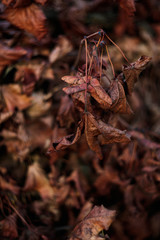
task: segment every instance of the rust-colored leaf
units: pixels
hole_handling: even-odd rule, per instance
[[[90,81],[90,86],[89,84],[88,90],[93,98],[100,104],[100,107],[106,110],[109,109],[112,103],[112,99],[110,97],[103,88],[100,84],[100,83],[97,79],[93,78]]]
[[[103,158],[101,150],[100,143],[103,144],[108,144],[116,142],[129,142],[130,140],[129,136],[126,133],[126,131],[122,131],[113,127],[110,125],[103,122],[102,120],[96,119],[95,118],[91,113],[87,113],[85,117],[85,132],[87,141],[90,148],[95,152],[96,152],[98,158],[101,159]]]
[[[102,159],[103,157],[102,153],[101,148],[98,141],[97,136],[100,134],[98,128],[97,130],[97,125],[96,121],[93,116],[89,113],[88,112],[85,116],[85,134],[87,142],[91,150],[93,150],[96,154],[99,159]]]
[[[112,107],[111,105],[111,110],[116,113],[131,114],[132,112],[132,111],[127,101],[124,89],[122,85],[119,81],[114,81],[114,82],[109,90],[109,92],[111,96],[113,103]]]
[[[128,94],[131,95],[133,91],[134,86],[137,81],[140,74],[146,67],[151,60],[151,57],[145,56],[141,56],[136,62],[132,63],[128,66],[124,65],[122,69],[123,73],[125,77],[125,82],[126,80],[128,90]]]
[[[74,229],[71,235],[70,240],[74,240],[78,239],[85,240],[91,239],[92,240],[99,240],[103,238],[100,236],[100,232],[103,230],[108,230],[108,229],[115,217],[116,211],[112,210],[107,210],[109,209],[102,207],[104,206],[95,206],[90,212]]]
[[[8,65],[9,65],[27,54],[27,51],[25,49],[21,48],[12,48],[12,49],[7,47],[7,46],[0,44],[0,73],[1,73],[5,66]]]
[[[23,8],[7,8],[3,15],[3,17],[7,20],[12,24],[16,26],[21,29],[23,29],[32,34],[39,40],[43,38],[46,35],[47,31],[45,25],[45,20],[46,20],[45,16],[42,11],[40,7],[34,4],[32,4],[28,6]]]
[[[81,120],[78,124],[78,126],[75,134],[71,134],[60,139],[56,141],[52,144],[54,149],[57,150],[64,149],[72,145],[77,142],[81,135],[81,132],[83,127],[83,123]]]

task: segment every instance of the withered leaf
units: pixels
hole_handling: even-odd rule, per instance
[[[71,134],[60,139],[54,142],[53,141],[53,145],[52,143],[54,149],[57,150],[61,150],[66,148],[72,145],[77,142],[81,135],[81,132],[83,128],[83,123],[81,120],[78,124],[78,126],[75,134]]]
[[[88,76],[88,80],[89,82],[87,88],[87,92],[89,92],[92,97],[99,103],[101,108],[106,109],[104,110],[109,109],[112,103],[112,100],[105,90],[103,88],[98,80],[99,79],[93,78],[90,76]],[[71,87],[67,87],[63,88],[63,91],[67,94],[71,94],[77,93],[83,91],[85,91],[86,87],[86,77],[70,76],[65,76],[61,79],[71,85]],[[76,95],[76,94],[73,96],[77,98]]]
[[[25,191],[30,190],[34,190],[38,191],[42,198],[45,199],[49,199],[53,197],[54,196],[54,192],[53,189],[50,184],[43,171],[40,166],[37,162],[34,162],[33,164],[28,167],[27,177],[24,188],[22,189]]]
[[[108,229],[115,217],[116,211],[112,210],[108,210],[108,209],[102,206],[95,206],[85,218],[76,226],[71,234],[70,240],[74,240],[78,239],[83,240],[89,240],[87,239],[94,240],[98,240],[102,239],[99,235],[99,233],[103,230],[108,230]]]
[[[7,84],[9,85],[5,85],[1,86],[0,90],[1,90],[3,98],[4,98],[6,105],[8,109],[8,110],[12,112],[16,107],[20,110],[22,110],[30,106],[31,104],[31,97],[26,96],[25,94],[21,94],[21,90],[20,85],[16,84]]]
[[[112,125],[107,124],[100,120],[95,118],[91,113],[87,113],[85,117],[85,132],[87,141],[90,148],[95,152],[96,152],[98,158],[101,159],[103,158],[101,150],[100,144],[107,144],[121,142],[129,142],[130,140],[129,136],[126,133],[126,131],[122,131],[111,126]],[[98,138],[96,137],[99,136]]]
[[[94,118],[92,114],[88,113],[85,116],[85,134],[87,142],[91,150],[93,150],[96,154],[99,159],[102,159],[103,157],[100,145],[99,144],[97,136],[100,134],[98,129],[97,128],[97,124],[95,119],[94,121]]]
[[[100,104],[100,107],[106,110],[107,109],[109,109],[112,103],[112,99],[110,97],[103,88],[100,84],[100,82],[95,78],[91,78],[90,83],[88,87],[88,90],[93,98]]]
[[[111,106],[111,110],[116,113],[131,114],[132,112],[132,111],[127,101],[124,89],[122,85],[119,81],[114,81],[114,82],[109,90],[109,92],[113,102],[113,105]]]
[[[141,56],[136,62],[132,63],[128,66],[124,65],[122,69],[123,73],[125,77],[125,80],[127,84],[128,90],[128,94],[131,95],[133,91],[134,86],[137,81],[140,74],[146,67],[149,62],[151,61],[151,57],[145,56]]]
[[[68,39],[64,36],[59,36],[58,38],[58,42],[57,46],[53,49],[49,57],[49,59],[50,63],[54,63],[57,60],[61,58],[67,54],[71,51],[72,51],[73,47],[69,39]]]
[[[71,85],[79,85],[85,83],[85,81],[86,77],[74,76],[64,76],[63,75],[62,80]]]
[[[101,140],[101,144],[105,144],[116,143],[120,142],[123,143],[128,143],[130,141],[130,137],[129,134],[126,133],[126,131],[123,131],[113,127],[111,125],[107,124],[100,120],[98,122],[98,126],[99,130],[101,133],[100,138],[101,136],[100,142]]]
[[[39,40],[43,38],[46,35],[47,31],[46,27],[45,26],[45,21],[46,19],[44,14],[40,7],[35,4],[32,4],[28,6],[23,8],[7,8],[3,15],[3,17],[7,20],[12,24],[20,28],[21,29],[23,29],[32,34]]]
[[[9,65],[27,54],[27,51],[25,49],[21,48],[12,48],[12,49],[7,47],[7,46],[0,44],[0,73],[2,72],[3,68],[7,65]]]

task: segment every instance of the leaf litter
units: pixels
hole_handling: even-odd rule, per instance
[[[0,72],[1,76],[0,97],[0,156],[0,239],[35,239],[39,240],[62,239],[98,239],[106,238],[128,240],[159,239],[160,233],[158,223],[160,218],[159,207],[160,161],[159,128],[159,100],[158,69],[159,59],[158,55],[160,51],[158,44],[159,36],[158,29],[154,26],[159,24],[158,1],[143,1],[139,3],[132,1],[116,1],[112,3],[108,1],[98,0],[91,3],[87,1],[68,2],[58,1],[7,1],[3,0],[0,6],[1,13],[0,30]],[[143,19],[144,28],[137,23]],[[97,28],[97,22],[106,32]],[[78,53],[78,44],[81,48]]]

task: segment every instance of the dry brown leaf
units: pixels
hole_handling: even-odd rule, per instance
[[[31,98],[24,94],[21,94],[21,89],[19,85],[17,84],[10,84],[6,85],[2,85],[0,89],[2,93],[4,99],[7,107],[9,111],[13,112],[15,108],[18,108],[19,110],[23,110],[30,106],[31,104]]]
[[[46,18],[43,12],[40,7],[34,4],[30,4],[32,5],[22,8],[17,8],[11,9],[13,8],[7,8],[3,15],[3,17],[7,20],[12,24],[20,28],[21,29],[23,29],[32,34],[39,40],[43,38],[46,35],[47,31],[46,27],[45,26],[45,22]]]
[[[95,78],[91,78],[90,81],[90,83],[88,87],[88,90],[93,98],[100,104],[100,107],[106,110],[110,108],[112,103],[112,99],[110,97],[102,87],[100,84],[100,82]]]
[[[112,103],[112,100],[105,90],[103,88],[98,80],[99,79],[93,78],[90,76],[88,76],[88,79],[89,83],[87,87],[87,92],[89,92],[94,99],[100,104],[100,107],[106,110],[109,109]],[[72,86],[63,88],[63,91],[67,94],[74,94],[72,97],[77,99],[77,96],[76,96],[78,92],[85,91],[86,87],[86,77],[75,76],[65,76],[61,79],[71,85]]]
[[[33,164],[28,167],[27,177],[26,180],[25,185],[23,189],[25,191],[30,190],[34,190],[38,191],[42,199],[48,199],[53,198],[54,194],[54,191],[45,175],[45,174],[41,168],[39,164],[40,163],[34,162]]]
[[[85,116],[85,132],[87,141],[90,148],[95,152],[96,152],[98,158],[101,159],[103,158],[101,150],[100,143],[103,145],[104,144],[116,143],[121,142],[129,142],[130,140],[129,136],[126,133],[126,131],[122,131],[111,126],[112,125],[107,124],[100,120],[95,119],[95,118],[91,113],[87,113]]]
[[[110,210],[107,209],[102,206],[95,206],[90,212],[74,229],[71,235],[70,240],[74,240],[78,239],[85,240],[91,239],[89,240],[99,240],[103,238],[98,234],[103,230],[108,230],[108,229],[115,217],[116,211]]]
[[[93,121],[94,116],[89,113],[85,115],[85,134],[87,142],[91,150],[93,150],[96,154],[99,159],[102,159],[103,157],[100,145],[99,144],[97,136],[100,134],[98,128],[97,130],[96,121],[97,120]]]
[[[72,51],[73,47],[70,41],[64,36],[59,36],[58,39],[58,43],[56,47],[54,48],[50,54],[49,59],[50,63],[54,63],[57,60],[63,57],[71,51]]]
[[[113,98],[112,102],[113,101],[114,102],[112,106],[111,105],[111,110],[116,113],[129,114],[133,113],[127,101],[124,89],[122,85],[119,81],[115,81],[114,83],[114,87],[111,86],[111,89],[109,89],[109,92],[111,96],[111,98]],[[117,99],[116,97],[117,95]]]
[[[85,81],[86,77],[76,76],[63,76],[61,79],[67,83],[71,85],[79,85],[85,83]]]
[[[46,95],[41,92],[34,92],[32,95],[32,105],[27,110],[27,114],[31,117],[33,118],[40,117],[48,112],[51,107],[51,103],[52,104],[50,99],[52,95],[51,93],[46,94]]]
[[[126,81],[128,90],[128,94],[131,95],[133,91],[134,86],[137,81],[140,74],[146,67],[151,60],[151,57],[145,56],[141,56],[136,62],[132,63],[128,66],[124,65],[122,69],[123,73],[125,77],[125,81]]]
[[[75,134],[71,134],[60,139],[54,142],[53,141],[53,145],[52,143],[54,149],[57,150],[61,150],[66,148],[72,145],[77,142],[81,135],[81,132],[83,128],[83,123],[81,120],[78,124],[78,126]]]
[[[27,54],[27,51],[25,49],[21,48],[17,47],[19,48],[12,48],[12,49],[7,47],[7,46],[0,44],[0,73],[1,73],[5,66],[8,65],[9,65]]]

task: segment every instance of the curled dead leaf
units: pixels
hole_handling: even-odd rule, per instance
[[[78,124],[78,126],[75,134],[71,134],[60,139],[54,142],[53,141],[53,145],[52,143],[54,149],[57,150],[61,150],[66,148],[72,145],[77,142],[81,135],[81,132],[83,128],[83,123],[81,120]]]
[[[108,229],[115,217],[116,211],[112,210],[108,210],[108,209],[102,206],[95,206],[85,218],[76,226],[71,234],[70,240],[74,240],[78,239],[85,240],[91,239],[92,240],[99,240],[103,238],[98,234],[103,230],[108,230]]]
[[[106,144],[122,142],[129,142],[130,140],[129,134],[128,136],[126,133],[126,131],[122,131],[118,129],[113,127],[110,125],[105,123],[101,120],[96,119],[91,113],[87,113],[85,117],[85,132],[87,141],[90,148],[95,152],[96,152],[98,158],[101,159],[103,158],[101,150],[100,144]]]
[[[132,62],[129,66],[123,65],[123,66],[122,70],[125,77],[125,82],[126,80],[128,90],[128,94],[131,95],[133,91],[134,86],[137,81],[140,74],[146,67],[151,60],[151,57],[145,56],[141,56],[138,60],[133,63]]]

